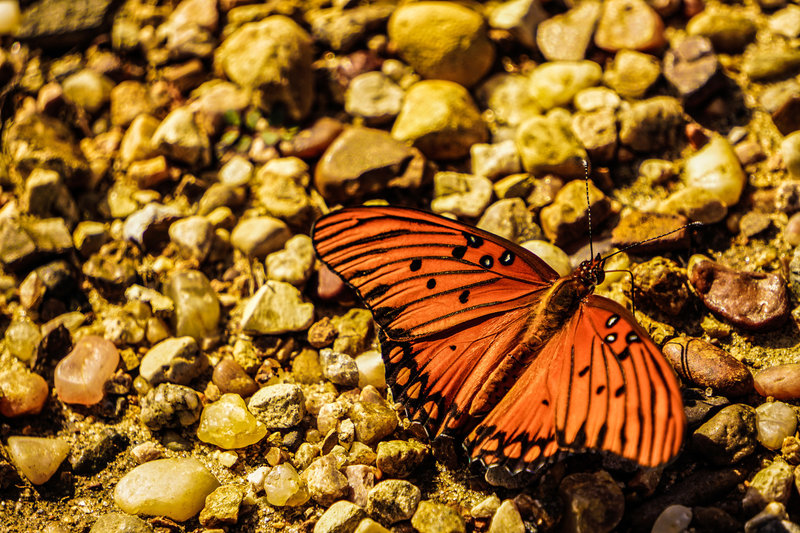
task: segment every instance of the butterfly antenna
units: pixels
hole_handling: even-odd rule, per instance
[[[587,207],[588,221],[588,230],[590,250],[589,259],[594,260],[592,232],[591,209],[589,190],[589,165],[587,159],[581,159],[585,172],[585,187]]]
[[[603,258],[604,261],[618,254],[641,245],[654,241],[686,229],[689,228],[698,228],[706,225],[701,222],[696,221],[684,225],[680,227],[661,234],[646,239],[642,241],[630,244],[614,252]]]

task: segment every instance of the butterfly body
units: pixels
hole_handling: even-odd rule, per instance
[[[487,466],[504,465],[512,471],[536,470],[562,453],[599,449],[650,466],[664,464],[679,453],[686,425],[677,380],[656,346],[627,310],[610,300],[591,293],[603,277],[603,259],[584,262],[573,275],[561,277],[541,259],[517,245],[479,229],[421,211],[390,207],[364,207],[339,210],[318,220],[312,235],[319,258],[359,293],[378,323],[388,382],[396,399],[406,407],[410,419],[425,426],[433,438],[445,435],[463,437],[467,454]]]

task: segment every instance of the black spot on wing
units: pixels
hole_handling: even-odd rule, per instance
[[[626,336],[626,342],[630,344],[641,341],[640,337],[634,331],[630,331]]]
[[[607,328],[610,328],[617,324],[620,318],[620,316],[616,314],[612,314],[608,319],[605,325],[606,325]]]
[[[473,248],[478,248],[483,245],[484,241],[483,238],[473,234],[465,232],[462,233],[466,239],[469,246]]]
[[[617,334],[615,333],[610,333],[603,339],[608,343],[614,343],[617,339]]]
[[[432,278],[427,281],[426,286],[428,289],[432,289],[436,287],[436,280]]]
[[[605,385],[599,385],[596,390],[596,394],[599,395],[603,393],[606,389]]]
[[[390,290],[390,286],[385,284],[381,284],[376,286],[365,294],[364,295],[364,300],[370,300],[382,297],[384,295]]]
[[[584,377],[589,371],[590,370],[590,366],[587,365],[587,366],[582,369],[578,372],[578,376],[580,377]]]
[[[414,259],[413,259],[409,267],[412,272],[415,272],[421,269],[422,263],[421,259],[417,258],[416,258]]]
[[[506,266],[510,266],[514,261],[516,256],[512,251],[506,250],[501,255],[499,260],[502,265]]]
[[[628,348],[626,346],[626,348],[616,355],[618,360],[620,361],[624,361],[625,360],[630,356],[630,352]]]
[[[485,255],[480,258],[480,265],[485,268],[488,269],[492,267],[494,261],[492,257],[488,255]]]
[[[469,298],[470,292],[469,290],[465,290],[459,295],[459,299],[460,303],[465,304],[467,303]]]
[[[616,398],[618,398],[624,394],[625,390],[625,385],[623,384],[615,390],[614,394]]]
[[[463,259],[466,253],[467,249],[465,246],[457,246],[453,248],[452,253],[453,257],[457,258],[458,259]]]

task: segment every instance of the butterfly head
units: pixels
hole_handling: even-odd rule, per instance
[[[585,287],[591,287],[592,288],[602,283],[605,278],[605,273],[604,269],[605,259],[599,254],[597,254],[594,259],[581,262],[576,273],[578,278]]]

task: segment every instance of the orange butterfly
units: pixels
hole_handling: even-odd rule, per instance
[[[512,472],[535,471],[559,454],[593,449],[612,453],[649,467],[665,464],[680,452],[686,424],[678,383],[672,369],[652,340],[626,309],[610,299],[591,294],[604,277],[602,257],[582,263],[574,274],[561,277],[540,258],[510,241],[464,224],[421,211],[394,207],[359,207],[339,210],[317,220],[312,233],[318,258],[358,292],[378,323],[388,382],[397,400],[404,404],[411,420],[423,424],[433,437],[465,435],[466,453],[486,466],[505,465]]]

